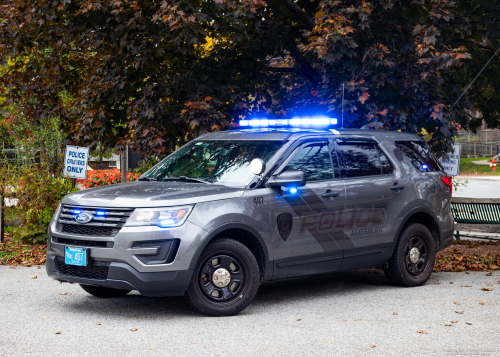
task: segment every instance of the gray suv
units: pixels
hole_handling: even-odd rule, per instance
[[[452,243],[454,222],[450,212],[451,180],[418,135],[388,131],[366,130],[242,129],[203,135],[173,153],[147,172],[135,182],[83,190],[64,197],[50,225],[46,269],[50,277],[62,282],[78,283],[88,293],[102,298],[123,296],[135,289],[145,296],[186,296],[193,307],[207,315],[218,316],[235,314],[247,307],[255,296],[261,282],[370,266],[382,266],[389,281],[397,285],[409,287],[423,285],[432,273],[436,253]]]

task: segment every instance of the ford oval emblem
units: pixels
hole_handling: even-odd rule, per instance
[[[93,216],[86,213],[82,213],[76,216],[76,221],[80,223],[87,223],[91,221],[93,217]]]

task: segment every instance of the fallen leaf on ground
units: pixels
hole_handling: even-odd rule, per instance
[[[470,274],[470,273],[466,271],[466,274]]]
[[[491,271],[490,273],[487,273],[486,276],[492,276],[493,275]]]
[[[453,325],[449,324],[445,324],[445,326],[449,326],[448,327]]]
[[[450,284],[453,284],[453,282],[450,282]]]
[[[371,348],[375,348],[377,346],[375,345],[371,345]]]
[[[59,295],[67,295],[67,293],[65,292],[61,292],[63,293],[59,293]]]
[[[417,333],[424,334],[428,334],[426,331],[422,330],[418,331],[417,332]]]
[[[61,331],[59,331],[54,334],[61,334]]]
[[[398,315],[398,313],[396,312],[391,313],[394,315]]]
[[[135,332],[135,331],[139,330],[136,328],[132,328],[131,331]]]
[[[458,314],[463,314],[463,311],[454,311]]]
[[[154,348],[149,348],[149,350],[157,350]]]
[[[461,285],[461,287],[471,287],[473,286],[467,285]]]
[[[99,322],[97,322],[96,325],[101,325],[101,323]]]
[[[31,279],[36,279],[37,277],[37,275],[33,275],[32,274]]]
[[[492,284],[490,283],[488,284],[486,285],[488,286],[492,286]]]
[[[42,316],[42,318],[46,319],[50,317],[48,316]]]
[[[456,320],[452,320],[451,323],[457,323],[459,321]]]
[[[481,288],[482,291],[491,291],[494,289],[488,288]]]
[[[302,321],[302,319],[297,319],[297,321]]]
[[[472,323],[466,322],[467,325],[472,325]]]
[[[458,302],[454,302],[454,304],[459,305],[461,304]]]
[[[483,301],[479,301],[479,304],[484,305],[484,302]]]
[[[10,269],[16,269],[16,267],[10,267]]]
[[[41,266],[37,266],[37,269],[41,269]]]

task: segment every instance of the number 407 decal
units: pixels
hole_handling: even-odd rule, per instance
[[[264,201],[262,196],[258,196],[254,197],[254,203],[258,205],[262,204],[263,202]]]

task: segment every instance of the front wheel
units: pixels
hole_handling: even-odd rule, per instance
[[[214,241],[209,244],[200,257],[193,274],[187,293],[188,300],[193,307],[202,313],[211,316],[227,316],[237,314],[249,305],[257,293],[260,277],[257,261],[249,249],[242,244],[232,239],[222,238]]]
[[[88,293],[94,296],[101,298],[113,298],[122,297],[129,293],[132,290],[122,290],[110,288],[94,286],[88,285],[80,284],[80,287]]]
[[[405,227],[402,232],[396,245],[393,255],[388,263],[388,267],[385,271],[386,276],[390,282],[396,285],[407,287],[411,287],[423,285],[429,278],[432,272],[435,261],[435,243],[431,233],[428,228],[416,222]]]

